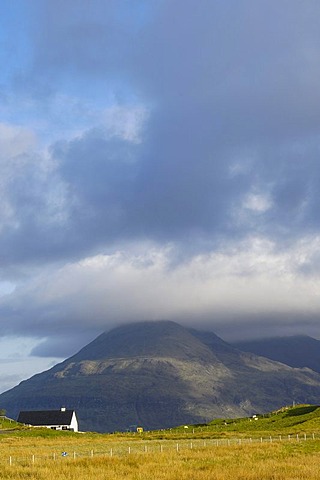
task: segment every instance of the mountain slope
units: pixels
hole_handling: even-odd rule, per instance
[[[320,373],[320,341],[308,336],[299,335],[301,336],[278,337],[239,342],[232,344],[236,347],[244,351],[250,352],[277,361],[281,362],[290,366],[300,368],[307,367],[319,373]]]
[[[298,403],[317,403],[320,397],[320,375],[307,369],[293,369],[288,366],[248,353],[242,352],[228,344],[212,333],[186,329],[172,322],[143,322],[120,327],[101,335],[75,355],[49,370],[35,376],[0,396],[0,406],[7,409],[9,416],[17,416],[19,410],[36,409],[56,409],[63,405],[76,410],[79,418],[80,428],[84,430],[107,431],[124,430],[133,424],[139,424],[147,428],[164,428],[180,424],[205,422],[215,417],[226,417],[243,416],[275,409],[290,403],[294,400]]]

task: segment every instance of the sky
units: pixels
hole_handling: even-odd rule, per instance
[[[195,328],[211,330],[227,340],[301,334],[320,338],[320,28],[320,2],[316,0],[123,0],[1,0],[0,5],[0,381],[0,392],[68,357],[104,331],[127,322],[168,319]]]

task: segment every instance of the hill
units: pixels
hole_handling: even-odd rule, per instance
[[[22,382],[16,387],[0,395],[0,405],[7,410],[8,415],[16,417],[20,410],[35,409],[56,409],[63,406],[77,410],[81,430],[106,431],[125,430],[131,425],[136,424],[148,429],[165,428],[177,425],[206,422],[217,417],[239,417],[276,409],[293,401],[300,403],[317,403],[320,397],[320,375],[308,369],[296,369],[240,350],[228,344],[211,332],[203,332],[185,328],[173,322],[145,322],[122,326],[101,335],[73,356],[49,370]]]
[[[281,409],[252,417],[247,417],[228,419],[216,419],[206,424],[194,425],[189,425],[187,430],[185,426],[180,426],[170,430],[167,435],[167,439],[174,434],[176,439],[180,433],[180,438],[188,437],[193,438],[245,438],[252,437],[252,438],[272,436],[276,438],[280,435],[312,435],[319,431],[320,423],[320,405],[303,405],[287,406],[281,408]],[[153,435],[155,437],[156,431]]]
[[[307,367],[319,373],[320,373],[320,341],[308,336],[301,335],[299,336],[277,337],[238,342],[233,344],[236,348],[259,355],[263,356],[270,359],[281,362],[290,366],[300,368]]]

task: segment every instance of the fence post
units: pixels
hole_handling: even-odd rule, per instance
[[[94,453],[92,449],[91,452],[91,457],[93,457]]]
[[[160,448],[160,452],[162,453],[163,452],[163,448],[161,443]]]
[[[110,451],[110,455],[112,458],[113,454],[113,451],[111,447]]]
[[[56,455],[57,454],[53,453],[53,458],[54,462],[56,459]]]
[[[13,457],[9,456],[9,465],[12,466],[12,458]]]
[[[145,445],[144,450],[146,454],[147,452],[147,445]]]
[[[176,446],[176,450],[178,453],[179,449],[179,445],[177,442]]]
[[[36,463],[35,462],[35,456],[33,453],[32,458],[32,464]]]
[[[131,452],[131,447],[129,445],[128,450],[129,455]]]
[[[76,457],[76,452],[74,450],[73,455],[73,459],[77,458]]]

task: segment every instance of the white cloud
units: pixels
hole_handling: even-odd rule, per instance
[[[272,206],[272,202],[269,196],[265,194],[261,193],[249,193],[246,197],[243,203],[243,208],[250,210],[257,213],[263,213],[270,209]]]
[[[35,146],[36,142],[36,136],[33,131],[27,128],[19,126],[7,124],[8,123],[0,123],[0,159],[1,163],[8,160],[24,154],[29,151]]]
[[[15,285],[13,282],[7,281],[0,281],[0,297],[6,295],[11,294],[15,289]]]
[[[145,107],[141,106],[128,107],[124,106],[115,105],[106,109],[102,115],[107,133],[110,136],[115,136],[127,141],[135,143],[140,143],[142,140],[142,129],[147,118],[147,111]]]
[[[7,296],[0,299],[0,313],[3,318],[8,315],[7,319],[13,331],[27,332],[35,335],[38,329],[44,336],[63,330],[67,333],[75,329],[104,329],[125,321],[169,319],[191,324],[211,319],[213,329],[216,322],[223,320],[231,325],[248,315],[253,318],[258,328],[262,316],[287,314],[286,322],[290,324],[290,312],[313,315],[320,314],[320,276],[318,272],[305,272],[305,268],[313,261],[314,256],[319,255],[320,239],[315,237],[302,240],[286,251],[278,252],[274,243],[262,238],[253,238],[220,251],[197,255],[178,265],[172,265],[171,260],[175,254],[173,246],[148,248],[144,253],[137,254],[129,249],[111,254],[89,257],[80,262],[70,263],[58,269],[43,272]]]

